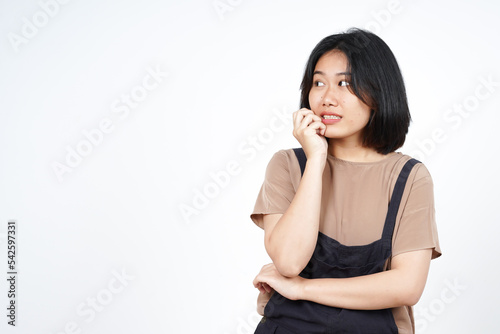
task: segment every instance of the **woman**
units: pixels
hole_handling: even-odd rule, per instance
[[[394,56],[387,45],[377,35],[358,29],[352,29],[345,33],[325,37],[313,50],[306,67],[301,87],[301,109],[293,113],[294,135],[303,148],[276,152],[267,167],[266,176],[251,216],[252,220],[265,231],[265,247],[273,262],[264,266],[253,282],[260,292],[258,300],[259,312],[265,314],[255,333],[415,333],[412,305],[418,302],[424,288],[431,259],[441,256],[434,216],[433,184],[428,171],[420,162],[395,151],[403,145],[411,120],[402,76]]]

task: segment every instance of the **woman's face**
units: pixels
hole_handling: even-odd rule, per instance
[[[350,142],[357,145],[362,145],[362,133],[369,120],[371,112],[371,108],[364,103],[355,95],[350,91],[348,86],[350,82],[350,73],[347,73],[348,60],[344,53],[338,50],[333,50],[324,54],[318,61],[315,68],[312,87],[309,93],[309,102],[311,109],[314,113],[322,118],[322,122],[327,126],[325,137]]]

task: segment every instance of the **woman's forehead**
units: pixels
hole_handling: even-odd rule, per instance
[[[348,60],[344,53],[339,50],[331,50],[322,55],[318,60],[316,64],[314,73],[326,75],[340,74],[347,75]]]

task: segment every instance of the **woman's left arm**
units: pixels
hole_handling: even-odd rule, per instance
[[[391,308],[401,306],[411,306],[417,303],[424,289],[429,269],[433,249],[424,249],[399,254],[392,258],[390,270],[374,274],[349,278],[343,278],[305,279],[299,276],[290,278],[281,276],[272,263],[264,266],[254,280],[254,286],[264,293],[272,288],[288,299],[297,300],[306,300],[329,306],[351,309],[369,310]]]

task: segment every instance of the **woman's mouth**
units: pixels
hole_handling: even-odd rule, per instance
[[[324,114],[320,117],[322,117],[322,123],[326,125],[335,124],[333,123],[341,122],[339,121],[343,118],[341,116],[332,114]]]

